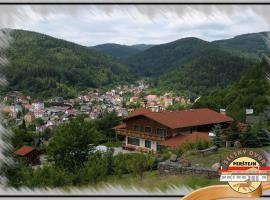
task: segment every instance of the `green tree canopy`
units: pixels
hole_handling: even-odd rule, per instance
[[[68,123],[61,125],[54,131],[54,135],[51,139],[49,143],[47,151],[49,156],[54,160],[56,165],[72,170],[76,169],[81,167],[88,158],[89,154],[93,151],[94,145],[97,145],[102,138],[102,135],[97,131],[95,126],[90,122],[85,121],[83,117],[79,117],[72,120]]]

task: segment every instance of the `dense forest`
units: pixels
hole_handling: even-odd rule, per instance
[[[154,46],[155,45],[149,44],[137,44],[129,46],[132,47],[141,51],[144,51]]]
[[[266,75],[269,70],[269,64],[265,58],[262,61],[254,65],[244,72],[239,81],[226,87],[224,90],[220,90],[209,96],[204,96],[197,101],[194,106],[195,108],[202,107],[206,107],[218,110],[221,108],[226,109],[226,112],[235,119],[240,120],[245,120],[245,109],[251,108],[254,109],[255,114],[260,114],[265,110],[269,103],[268,97],[270,94],[270,86],[266,77]]]
[[[113,57],[120,59],[124,59],[128,57],[136,54],[142,50],[140,50],[131,46],[123,45],[108,43],[106,44],[99,45],[92,47],[95,49],[99,51],[112,56]]]
[[[86,47],[38,33],[19,30],[13,30],[11,34],[13,41],[10,47],[5,53],[9,60],[9,64],[3,71],[9,83],[7,91],[14,90],[20,90],[34,97],[43,97],[56,96],[71,97],[75,95],[76,91],[91,87],[100,87],[106,85],[123,82],[130,79],[128,67],[112,58],[96,51],[91,48]]]
[[[213,41],[212,43],[224,48],[225,49],[236,54],[239,54],[244,56],[253,58],[257,59],[262,57],[264,55],[269,53],[269,32],[261,32],[259,33],[252,33],[240,35],[230,39]]]
[[[93,47],[86,47],[38,33],[20,30],[13,30],[11,34],[13,42],[8,50],[4,52],[9,60],[9,65],[2,70],[9,83],[8,87],[3,90],[6,91],[19,90],[36,98],[45,98],[53,96],[61,96],[65,98],[73,97],[80,91],[90,88],[95,88],[110,87],[116,84],[127,83],[131,83],[135,80],[144,78],[151,81],[156,91],[160,93],[171,91],[178,94],[184,95],[192,99],[204,95],[208,95],[234,82],[239,80],[241,73],[259,60],[261,56],[270,52],[265,41],[268,33],[258,33],[241,35],[231,39],[209,42],[193,37],[180,39],[169,43],[158,45],[149,45],[141,44],[128,46],[115,44],[106,44]]]
[[[143,76],[158,77],[162,74],[172,69],[176,66],[181,64],[188,60],[192,59],[196,55],[204,51],[208,46],[209,48],[209,43],[205,41],[195,38],[185,38],[170,43],[158,45],[155,46],[128,58],[126,61],[133,71],[133,72],[139,76]]]
[[[161,91],[172,91],[180,93],[189,97],[190,98],[195,98],[199,95],[205,95],[210,94],[224,87],[234,81],[238,80],[240,76],[241,72],[248,68],[253,62],[252,60],[242,58],[233,55],[229,53],[216,48],[212,48],[205,51],[191,60],[179,66],[167,73],[163,75],[158,79],[157,86]]]
[[[185,38],[169,43],[155,46],[143,52],[137,54],[127,59],[128,66],[131,66],[131,70],[140,77],[151,77],[155,85],[156,90],[162,92],[167,91],[171,91],[191,98],[195,98],[201,95],[207,95],[239,79],[241,72],[248,68],[252,64],[256,62],[256,59],[250,59],[234,52],[230,52],[223,48],[215,44],[195,38]]]

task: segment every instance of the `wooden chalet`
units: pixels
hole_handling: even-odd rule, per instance
[[[116,134],[124,137],[125,141],[125,147],[128,149],[151,151],[155,152],[159,151],[161,146],[166,146],[170,148],[174,148],[180,145],[185,141],[208,140],[208,136],[214,125],[219,124],[221,125],[222,129],[227,129],[233,120],[232,118],[209,109],[194,109],[179,111],[156,111],[154,112],[148,109],[139,108],[129,114],[129,116],[123,119],[123,123],[115,127],[114,128]]]

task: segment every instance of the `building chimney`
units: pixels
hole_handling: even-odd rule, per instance
[[[226,115],[226,109],[220,109],[220,113],[224,115]]]
[[[161,108],[161,106],[157,105],[159,106],[155,106],[154,109],[155,112],[160,112]]]

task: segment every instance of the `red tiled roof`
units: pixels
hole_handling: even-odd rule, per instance
[[[204,141],[209,139],[208,134],[209,133],[203,132],[194,132],[191,134],[184,134],[178,135],[173,137],[160,142],[160,145],[166,146],[171,148],[175,148],[179,146],[185,142],[195,142],[196,140],[200,140]]]
[[[115,129],[125,129],[126,128],[126,124],[120,124],[114,127],[112,128]]]
[[[29,146],[24,146],[22,147],[15,152],[15,154],[22,156],[24,156],[28,154],[29,153],[34,150],[34,148]]]
[[[151,110],[147,109],[140,108],[131,113],[128,117],[124,119],[124,121],[131,118],[139,116],[144,116],[151,119],[172,129],[179,128],[189,127],[201,125],[214,124],[225,122],[231,122],[234,120],[233,119],[227,116],[206,108],[189,110],[175,111],[168,111],[152,112]]]

